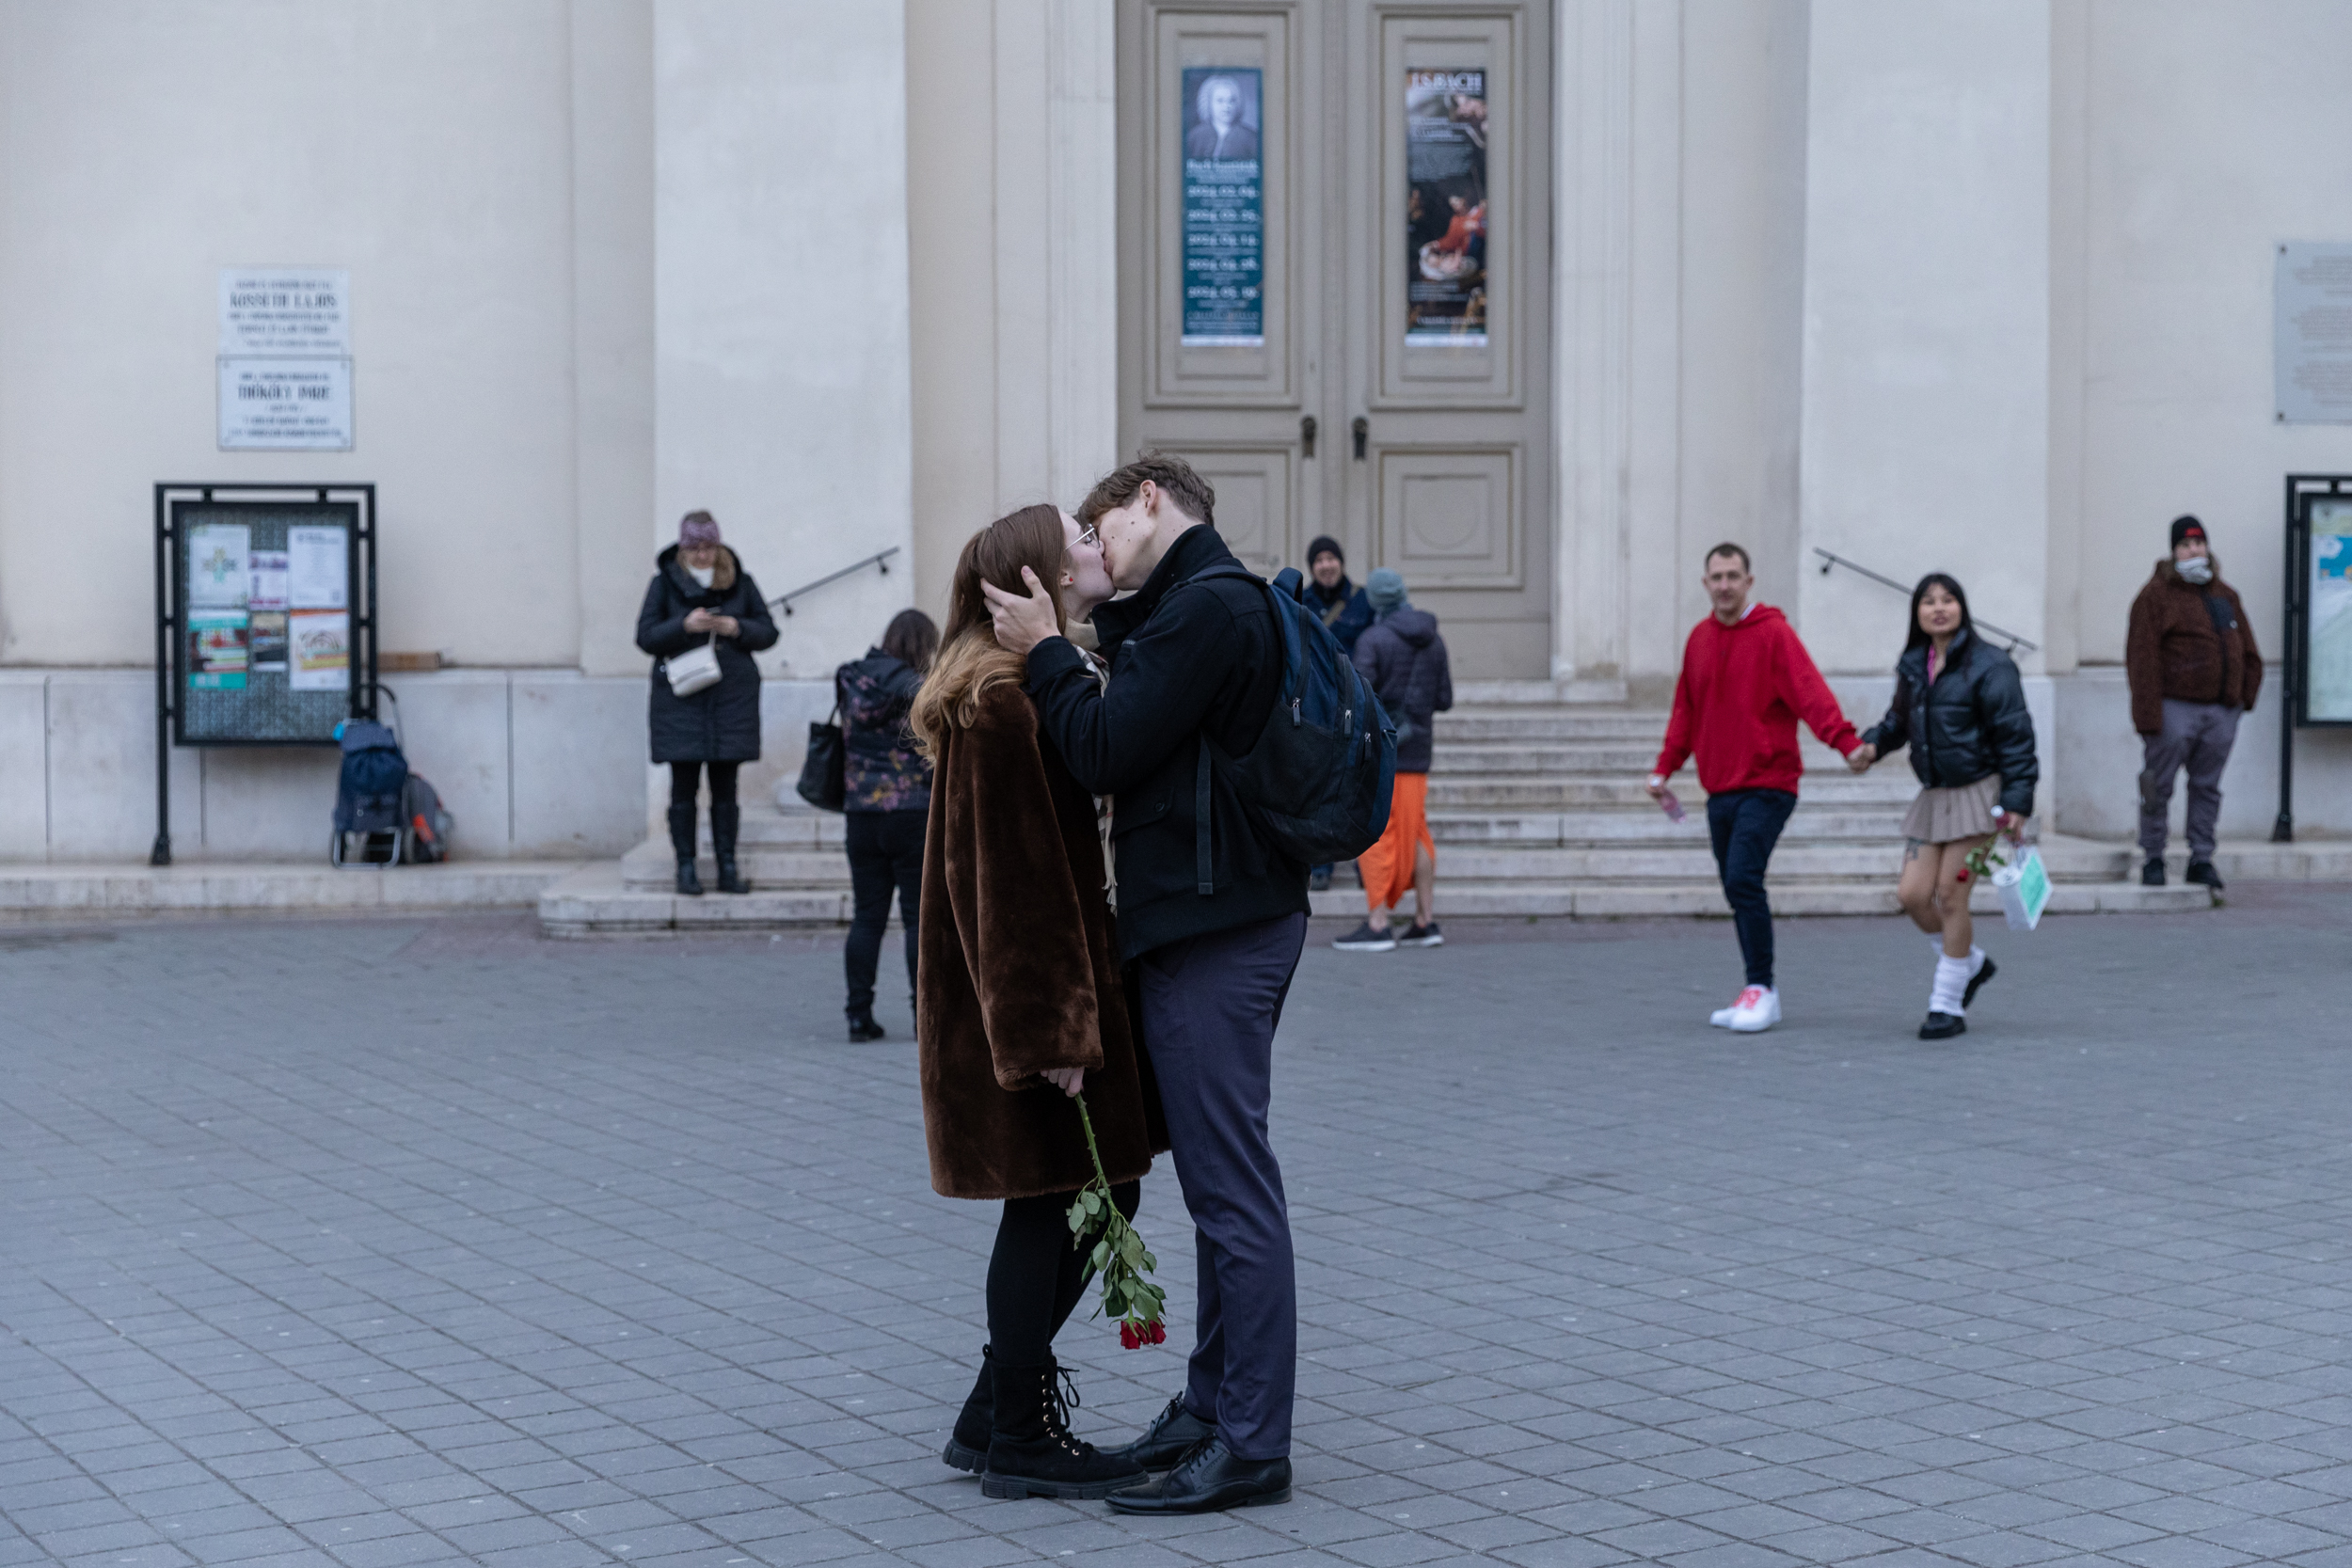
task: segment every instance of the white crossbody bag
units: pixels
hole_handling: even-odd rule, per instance
[[[719,683],[723,676],[715,647],[716,633],[709,641],[666,660],[664,668],[674,694],[681,698],[692,695]]]

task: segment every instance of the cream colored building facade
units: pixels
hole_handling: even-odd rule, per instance
[[[799,602],[768,665],[769,786],[828,703],[825,677],[908,602],[940,613],[947,565],[972,529],[1028,500],[1076,501],[1094,475],[1146,440],[1188,451],[1219,479],[1229,535],[1266,565],[1332,531],[1357,570],[1395,563],[1445,621],[1465,676],[1549,685],[1562,699],[1662,705],[1700,596],[1700,552],[1735,538],[1858,715],[1883,697],[1903,626],[1897,595],[1812,557],[1827,548],[1899,578],[1949,569],[1983,615],[2017,632],[2043,739],[2044,814],[2082,834],[2129,831],[2137,763],[2120,670],[2126,611],[2180,511],[2203,516],[2274,670],[2228,774],[2225,834],[2265,834],[2276,806],[2282,475],[2352,471],[2352,426],[2278,424],[2271,409],[2271,260],[2280,241],[2352,241],[2352,104],[2325,69],[2352,53],[2352,8],[2328,0],[2219,8],[2194,0],[1304,0],[1165,5],[1138,0],[0,0],[0,861],[136,860],[154,832],[152,486],[162,481],[376,483],[383,649],[441,655],[442,671],[393,675],[412,762],[442,789],[468,856],[613,853],[646,832],[645,660],[631,635],[652,559],[686,509],[708,508],[771,595],[886,548],[900,554]],[[1470,63],[1488,73],[1490,345],[1445,364],[1397,346],[1402,70]],[[1248,367],[1177,344],[1174,132],[1185,68],[1262,71],[1268,341]],[[215,284],[222,268],[258,264],[348,270],[357,439],[345,453],[220,451],[215,430]],[[169,760],[181,858],[308,858],[322,849],[334,761],[326,752],[176,750]],[[2352,832],[2352,746],[2342,732],[2301,733],[2296,816],[2305,832]]]

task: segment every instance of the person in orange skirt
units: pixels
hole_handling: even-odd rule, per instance
[[[1385,834],[1357,863],[1370,909],[1364,924],[1333,944],[1343,952],[1387,952],[1399,946],[1436,947],[1444,941],[1434,909],[1435,847],[1426,817],[1427,778],[1432,757],[1434,715],[1454,704],[1448,653],[1434,616],[1410,605],[1402,577],[1386,567],[1369,574],[1364,590],[1376,620],[1358,640],[1352,657],[1397,727],[1397,762],[1391,813]],[[1401,936],[1391,928],[1390,911],[1400,904],[1408,889],[1414,895],[1415,919]]]

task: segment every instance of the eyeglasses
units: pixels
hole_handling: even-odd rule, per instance
[[[1099,531],[1097,525],[1089,524],[1083,527],[1075,542],[1082,546],[1099,547],[1100,544]]]

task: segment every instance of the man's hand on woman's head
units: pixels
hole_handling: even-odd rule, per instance
[[[1009,594],[983,580],[981,586],[991,611],[994,639],[1000,647],[1025,657],[1040,642],[1059,635],[1059,621],[1055,598],[1028,566],[1022,567],[1023,579],[1029,592],[1026,597]]]

